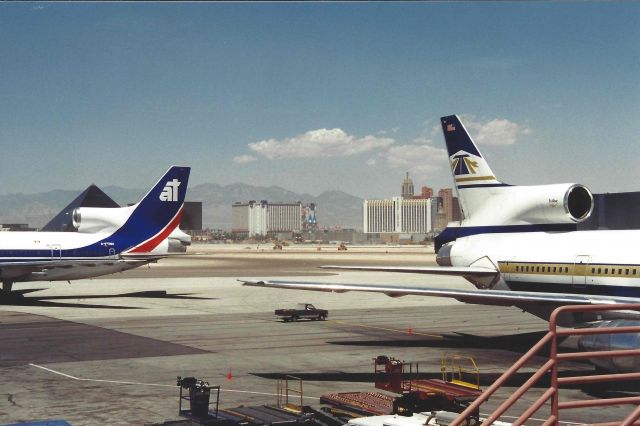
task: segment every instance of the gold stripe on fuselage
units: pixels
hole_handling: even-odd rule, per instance
[[[546,263],[498,262],[500,272],[503,273],[530,275],[572,275],[602,277],[615,277],[640,278],[640,265],[591,264]]]

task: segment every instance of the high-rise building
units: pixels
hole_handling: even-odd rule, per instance
[[[438,195],[442,200],[443,210],[447,224],[453,220],[453,190],[450,188],[439,189]]]
[[[428,199],[433,197],[433,190],[431,187],[423,186],[421,188],[421,193],[420,198],[423,199]]]
[[[407,172],[405,178],[402,183],[401,194],[402,198],[405,199],[410,199],[414,197],[414,186],[413,182],[409,177],[409,173]]]
[[[432,214],[434,231],[438,232],[442,230],[446,227],[448,223],[444,209],[443,201],[441,197],[435,197],[431,199],[433,200],[434,206],[432,209]]]
[[[300,232],[302,229],[302,205],[301,201],[296,203],[275,203],[271,204],[267,203],[267,232]]]
[[[457,197],[453,197],[452,202],[452,210],[453,208],[452,217],[452,221],[461,221],[462,219],[461,211],[460,207],[459,200]]]
[[[365,233],[427,233],[432,230],[431,215],[431,199],[405,199],[401,197],[394,197],[390,199],[365,200],[363,204],[363,228]]]
[[[259,202],[253,201],[246,203],[238,202],[232,205],[232,232],[238,234],[244,234],[249,237],[260,235],[265,236],[270,233],[287,232],[299,232],[302,230],[303,206],[301,202],[289,203],[269,203],[266,199]]]

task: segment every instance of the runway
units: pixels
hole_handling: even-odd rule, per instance
[[[41,288],[45,289],[25,295],[25,300],[0,306],[0,375],[0,419],[5,423],[37,419],[65,419],[74,424],[140,424],[179,419],[176,377],[194,376],[222,386],[221,407],[275,403],[275,380],[289,373],[303,379],[306,404],[317,404],[322,393],[373,389],[373,358],[381,354],[420,363],[420,372],[428,376],[440,376],[440,360],[444,351],[472,355],[480,366],[482,384],[486,387],[546,332],[546,323],[516,309],[468,305],[446,299],[414,297],[392,298],[377,294],[354,293],[334,294],[242,287],[236,278],[294,276],[309,280],[378,283],[407,283],[456,288],[470,288],[464,280],[443,277],[357,272],[330,273],[315,268],[322,264],[430,265],[435,261],[430,248],[351,248],[344,254],[333,247],[300,249],[287,247],[279,253],[269,247],[239,246],[228,248],[193,246],[187,256],[162,260],[159,264],[103,278],[66,283],[29,283],[16,289]],[[275,320],[273,309],[292,306],[305,301],[330,310],[329,321],[284,323]],[[566,418],[578,422],[608,421],[628,412],[630,407],[568,413]],[[569,390],[565,397],[597,393],[598,388]],[[574,363],[563,366],[567,371],[592,370],[591,365]],[[502,401],[493,397],[482,411],[486,412]],[[517,386],[528,378],[521,373],[511,385]],[[542,391],[538,390],[526,400],[533,401]],[[502,391],[502,397],[513,391],[512,387]]]

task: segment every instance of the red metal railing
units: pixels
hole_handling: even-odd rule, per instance
[[[546,345],[550,344],[549,360],[542,365],[525,383],[508,397],[481,425],[491,425],[511,407],[534,385],[547,373],[551,374],[550,387],[520,415],[513,425],[522,425],[546,403],[550,402],[550,414],[542,425],[557,425],[559,420],[559,412],[564,409],[585,408],[627,404],[640,404],[640,397],[579,400],[559,402],[559,386],[564,385],[585,384],[626,380],[640,380],[640,373],[627,373],[592,375],[588,376],[558,377],[558,363],[561,361],[610,357],[640,356],[640,349],[599,351],[593,352],[558,353],[558,337],[582,335],[632,333],[640,333],[640,326],[572,329],[558,330],[557,324],[559,315],[570,312],[583,312],[625,310],[633,310],[640,311],[640,304],[620,304],[613,305],[565,306],[555,309],[549,320],[549,332],[488,388],[465,410],[452,422],[451,426],[463,425],[466,419],[479,409],[480,405],[486,401],[500,388],[521,368]],[[616,425],[631,426],[640,418],[640,405],[623,420],[613,423],[603,423],[597,426]]]

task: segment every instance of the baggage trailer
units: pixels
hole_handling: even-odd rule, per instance
[[[393,412],[394,401],[395,397],[376,392],[345,392],[341,393],[331,393],[322,395],[320,399],[321,404],[329,405],[333,408],[329,411],[338,416],[345,418],[352,418],[364,416],[372,416],[392,414]]]
[[[374,361],[375,387],[379,389],[402,395],[394,400],[393,414],[407,414],[430,411],[437,411],[441,410],[460,413],[482,393],[479,384],[479,372],[473,358],[456,355],[448,356],[444,354],[441,367],[442,379],[419,379],[419,365],[402,361],[383,355],[376,357]],[[459,365],[461,360],[467,360],[473,368],[467,370]],[[467,376],[475,376],[475,384],[467,380]],[[476,412],[471,416],[477,420],[480,413]]]

